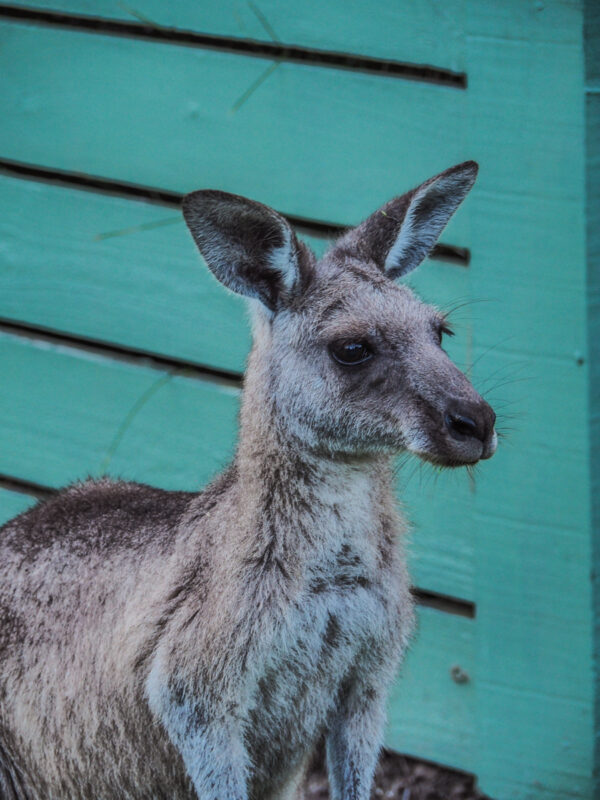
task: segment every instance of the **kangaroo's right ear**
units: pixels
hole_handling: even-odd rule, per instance
[[[215,190],[200,190],[184,196],[183,215],[195,241],[208,266],[218,280],[233,291],[246,296],[257,298],[273,312],[284,305],[300,282],[300,264],[304,251],[286,219],[269,207],[243,197]]]
[[[394,279],[406,274],[417,267],[432,249],[448,221],[474,184],[479,166],[473,161],[467,161],[450,168],[426,181],[415,189],[390,201],[356,228],[352,229],[339,240],[336,246],[346,250],[353,250],[362,258],[375,262],[388,277]]]

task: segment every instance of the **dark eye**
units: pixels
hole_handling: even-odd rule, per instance
[[[357,342],[350,342],[334,343],[330,345],[330,353],[334,360],[343,365],[352,366],[360,364],[366,361],[372,357],[373,352],[367,343],[359,341]]]

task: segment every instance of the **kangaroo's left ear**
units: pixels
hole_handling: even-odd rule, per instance
[[[450,168],[426,181],[417,188],[390,201],[357,227],[346,234],[338,244],[346,249],[355,249],[359,257],[374,261],[390,278],[397,278],[415,269],[430,252],[450,218],[473,185],[477,176],[478,166],[475,161],[468,161]]]
[[[234,292],[259,299],[267,308],[274,312],[285,306],[302,287],[307,270],[302,268],[311,260],[308,248],[298,241],[287,220],[273,209],[247,198],[215,190],[200,190],[187,195],[183,201],[183,215],[193,237],[208,266],[218,280]]]

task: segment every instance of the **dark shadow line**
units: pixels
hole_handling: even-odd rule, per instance
[[[31,481],[0,474],[0,488],[10,491],[35,497],[39,500],[44,500],[55,494],[58,490]]]
[[[118,361],[152,368],[160,371],[211,382],[237,389],[242,387],[242,375],[236,372],[218,369],[188,361],[114,343],[71,334],[24,322],[0,318],[0,332],[35,341],[40,341],[59,346],[66,346],[81,351],[103,356]]]
[[[81,15],[2,4],[0,8],[0,17],[27,23],[85,31],[100,34],[140,39],[169,44],[189,46],[215,50],[253,57],[320,67],[355,71],[382,76],[429,83],[464,90],[468,86],[466,73],[433,66],[311,48],[279,43],[202,33],[143,22],[132,22]]]
[[[414,586],[411,591],[416,602],[420,605],[436,609],[448,613],[474,619],[476,615],[476,605],[474,602],[435,592],[423,589]]]

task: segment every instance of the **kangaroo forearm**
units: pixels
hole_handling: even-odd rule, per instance
[[[171,740],[181,755],[186,769],[198,796],[202,800],[247,800],[248,757],[237,721],[229,716],[223,716],[219,710],[211,710],[194,703],[179,703],[174,701],[164,707],[161,720]]]
[[[369,800],[376,765],[380,748],[362,739],[349,740],[345,737],[332,736],[327,743],[327,754],[331,792],[331,800]]]

